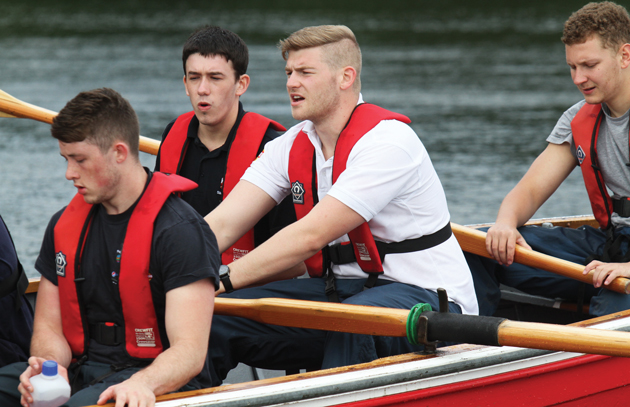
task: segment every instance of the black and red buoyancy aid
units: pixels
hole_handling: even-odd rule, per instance
[[[131,357],[145,359],[154,359],[163,349],[151,293],[149,268],[154,222],[164,203],[173,192],[183,192],[196,188],[197,184],[181,176],[164,174],[155,172],[142,196],[135,207],[128,223],[122,251],[120,264],[119,289],[125,326],[126,350]],[[85,354],[89,341],[89,330],[84,308],[80,300],[80,289],[76,286],[83,278],[81,268],[81,258],[92,217],[93,205],[86,203],[81,195],[77,194],[66,208],[55,226],[54,235],[59,291],[63,332],[75,357]]]
[[[283,131],[287,130],[282,125],[257,113],[247,112],[242,118],[229,151],[226,171],[223,184],[223,200],[227,196],[238,182],[251,163],[256,157],[264,136],[269,127],[277,131]],[[189,125],[194,115],[194,111],[178,116],[162,145],[160,153],[160,172],[171,173],[179,174],[186,152],[188,144],[188,131]],[[232,246],[222,253],[222,263],[227,265],[255,248],[253,229],[248,232]],[[234,150],[239,154],[229,154]]]
[[[317,202],[317,177],[315,165],[315,150],[307,135],[301,131],[297,136],[291,148],[289,162],[289,173],[297,219],[299,220],[308,214]],[[346,168],[347,160],[352,149],[359,139],[371,130],[383,120],[396,120],[406,123],[411,123],[410,119],[403,115],[386,110],[375,105],[364,103],[357,106],[339,137],[335,147],[333,162],[332,182],[334,183]],[[373,237],[366,221],[358,227],[348,233],[350,240],[347,244],[352,244],[356,260],[362,270],[368,273],[383,273],[382,262]],[[315,255],[305,261],[310,276],[315,277],[322,276],[325,267],[322,250]]]
[[[610,220],[613,210],[613,201],[609,194],[605,185],[602,173],[599,166],[597,155],[597,141],[602,120],[604,120],[605,115],[600,104],[593,105],[586,103],[578,112],[571,123],[572,134],[576,148],[576,153],[594,215],[599,224],[602,229],[608,229],[611,225]]]

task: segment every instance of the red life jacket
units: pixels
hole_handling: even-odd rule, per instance
[[[601,123],[605,116],[601,104],[594,105],[590,104],[585,104],[578,112],[571,123],[572,134],[576,148],[577,157],[582,173],[594,216],[602,229],[607,229],[611,226],[610,221],[610,217],[613,211],[613,205],[612,200],[608,193],[599,165],[597,157],[597,140]]]
[[[246,170],[256,157],[264,136],[269,127],[277,131],[283,131],[287,130],[282,125],[257,113],[247,112],[242,118],[233,141],[229,148],[227,166],[223,184],[223,200],[227,196],[238,182]],[[194,115],[194,111],[179,116],[176,120],[161,146],[160,155],[160,172],[179,174],[186,152],[188,144],[188,131],[189,125]],[[255,248],[253,229],[248,232],[231,247],[222,253],[222,263],[227,265]],[[233,149],[239,154],[229,154]]]
[[[299,220],[308,214],[317,202],[317,177],[315,165],[315,150],[307,135],[301,131],[297,136],[291,148],[289,162],[289,176],[291,183],[297,219]],[[406,123],[411,123],[410,119],[403,115],[389,111],[374,105],[364,103],[357,106],[339,137],[336,144],[334,153],[332,178],[333,184],[346,168],[347,160],[352,149],[359,139],[371,130],[383,120],[396,120]],[[350,241],[345,244],[352,244],[357,262],[363,271],[370,273],[383,273],[383,266],[374,239],[367,223],[366,221],[358,227],[348,233]],[[321,251],[305,261],[310,276],[315,277],[321,276],[324,268],[322,251]]]
[[[133,211],[128,223],[121,256],[119,279],[119,289],[125,326],[126,351],[133,358],[153,359],[162,352],[162,345],[150,287],[149,265],[154,222],[164,203],[173,192],[182,192],[196,188],[197,184],[183,177],[156,172]],[[59,290],[63,331],[74,356],[85,354],[89,341],[88,322],[83,317],[75,277],[81,277],[81,258],[92,217],[90,213],[94,205],[86,203],[81,195],[76,194],[59,219],[54,230],[54,236]]]

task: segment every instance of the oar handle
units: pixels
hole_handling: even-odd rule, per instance
[[[56,112],[46,109],[24,102],[9,95],[6,92],[0,91],[0,112],[3,112],[17,118],[27,118],[50,124],[52,123],[57,114]],[[149,154],[157,155],[160,145],[160,141],[142,136],[139,136],[139,150]]]
[[[521,246],[517,245],[515,249],[514,261],[521,264],[541,269],[581,281],[589,284],[593,284],[593,272],[583,275],[584,266],[531,250],[529,250]],[[485,243],[486,233],[475,229],[451,223],[451,227],[460,245],[464,251],[485,257],[492,258],[486,249]],[[610,290],[624,294],[630,294],[630,279],[622,277],[617,277],[612,283],[604,287]]]

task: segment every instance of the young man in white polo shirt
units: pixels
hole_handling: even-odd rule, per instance
[[[227,247],[288,194],[292,194],[298,221],[279,232],[261,246],[222,270],[222,292],[236,290],[228,296],[242,298],[279,297],[369,305],[408,309],[421,302],[438,307],[437,288],[445,288],[449,295],[451,312],[477,314],[477,305],[471,276],[462,252],[450,230],[448,209],[442,187],[424,147],[404,116],[364,103],[360,91],[361,52],[352,31],[344,26],[305,27],[279,43],[286,62],[287,84],[293,117],[303,121],[279,138],[269,143],[226,200],[205,218],[216,235],[221,248]],[[269,369],[328,368],[363,362],[419,349],[402,338],[386,338],[270,326],[232,317],[214,318],[210,349],[216,386],[238,362]],[[281,272],[304,260],[312,278],[279,281]],[[246,288],[262,283],[270,283],[260,287]]]

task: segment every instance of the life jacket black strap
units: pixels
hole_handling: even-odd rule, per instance
[[[125,331],[124,327],[108,322],[102,322],[104,323],[90,324],[89,331],[90,338],[96,340],[100,344],[108,346],[116,346],[125,342]]]
[[[368,277],[365,284],[364,283],[363,291],[367,290],[375,286],[376,283],[379,275],[383,273],[370,272],[369,274],[368,272]]]
[[[325,293],[327,297],[329,302],[334,302],[339,303],[340,301],[336,289],[335,277],[331,266],[329,246],[322,248],[323,273],[322,277],[325,281]]]
[[[444,242],[450,238],[452,234],[452,230],[449,222],[441,229],[429,235],[422,236],[418,238],[405,240],[400,242],[387,243],[379,241],[375,242],[382,262],[387,254],[400,253],[405,253],[425,250],[438,245]],[[331,262],[338,265],[356,262],[356,259],[353,247],[349,242],[345,242],[328,246],[328,250]]]
[[[613,207],[613,211],[619,215],[620,216],[624,218],[630,217],[630,198],[624,197],[625,198],[617,199],[612,199]]]

